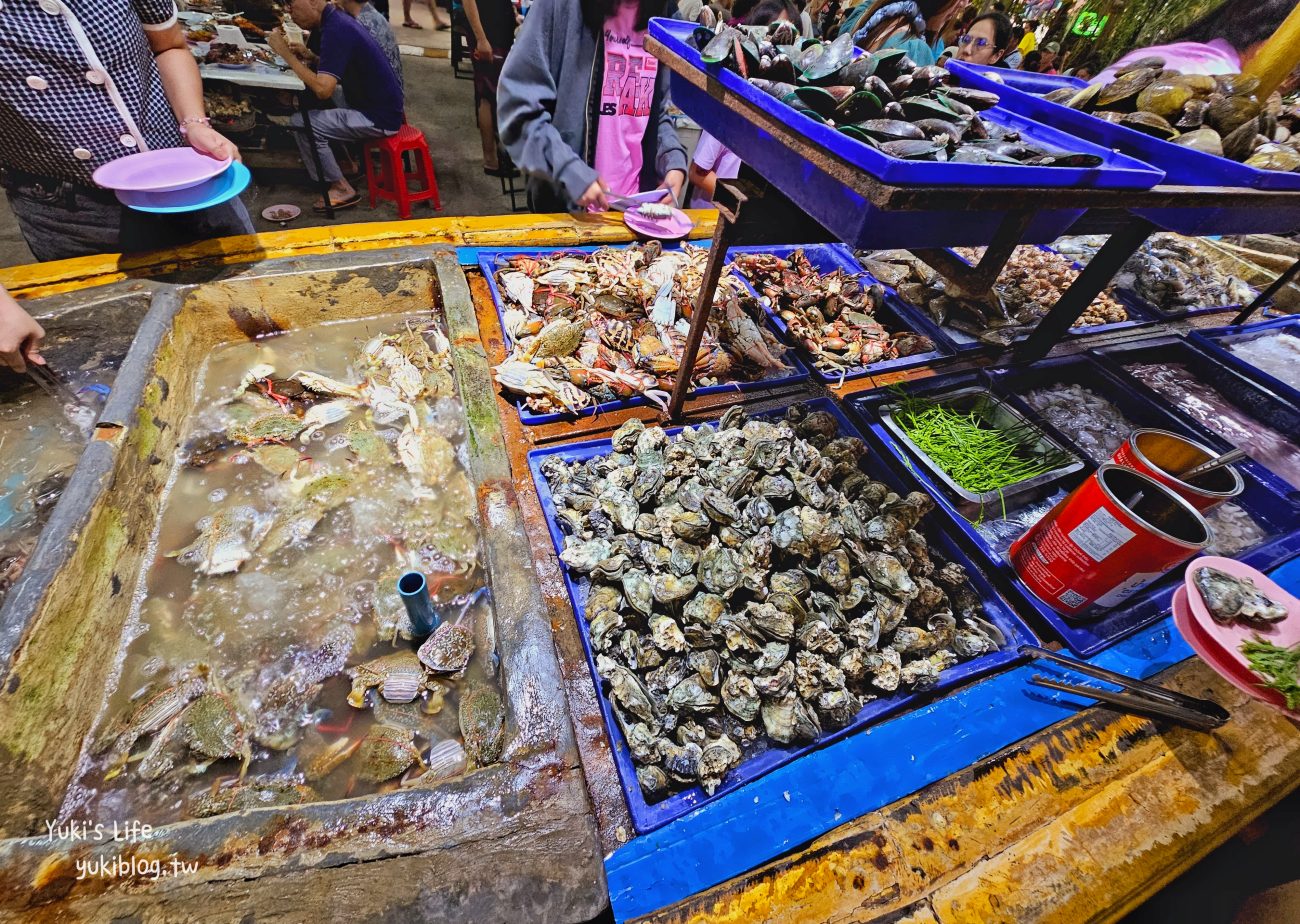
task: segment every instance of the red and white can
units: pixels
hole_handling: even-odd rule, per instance
[[[1210,537],[1209,527],[1201,513],[1183,498],[1143,472],[1106,462],[1012,545],[1008,555],[1018,575],[1035,595],[1064,616],[1081,616],[1090,609],[1114,607],[1206,546]]]
[[[1156,429],[1138,429],[1112,455],[1113,462],[1141,472],[1173,490],[1202,512],[1207,511],[1242,492],[1245,486],[1241,476],[1231,465],[1215,469],[1196,479],[1196,484],[1183,481],[1175,475],[1215,458],[1217,454],[1201,444],[1172,432]]]

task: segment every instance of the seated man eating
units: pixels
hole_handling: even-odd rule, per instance
[[[311,120],[322,176],[316,176],[311,143],[306,134],[301,114],[294,114],[291,123],[298,131],[297,140],[305,167],[313,180],[329,182],[330,203],[335,209],[351,207],[361,201],[358,193],[344,177],[330,146],[330,141],[364,140],[395,134],[404,122],[403,91],[383,50],[362,24],[326,0],[291,0],[290,16],[301,27],[319,35],[319,56],[314,70],[297,57],[280,28],[268,34],[268,45],[279,54],[318,99],[329,100],[341,85],[346,107],[312,111]],[[324,211],[324,201],[317,203],[316,210]]]

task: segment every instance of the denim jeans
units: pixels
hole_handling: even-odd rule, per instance
[[[205,239],[253,233],[254,229],[244,205],[238,198],[202,211],[170,215],[140,212],[121,205],[111,192],[62,181],[8,175],[3,186],[24,239],[38,262],[86,255],[115,252],[130,253],[169,248]]]

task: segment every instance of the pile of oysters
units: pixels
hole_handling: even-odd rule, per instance
[[[1004,635],[983,617],[983,607],[962,565],[937,559],[919,525],[934,503],[921,491],[902,496],[863,473],[858,462],[868,449],[860,439],[840,437],[834,415],[796,404],[783,418],[751,419],[734,406],[716,426],[685,427],[676,437],[632,419],[614,431],[610,454],[570,463],[553,455],[541,465],[566,542],[559,559],[585,595],[582,615],[599,676],[649,802],[697,785],[711,795],[743,758],[773,744],[798,745],[850,724],[869,701],[902,689],[933,688],[943,671],[961,661],[991,653],[1006,644]]]

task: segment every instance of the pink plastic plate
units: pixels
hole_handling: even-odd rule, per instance
[[[1289,715],[1300,718],[1300,713],[1286,710],[1284,697],[1276,691],[1258,686],[1258,679],[1239,650],[1241,644],[1257,635],[1280,646],[1287,647],[1300,643],[1300,602],[1256,569],[1235,560],[1221,557],[1205,556],[1195,560],[1187,566],[1184,586],[1177,589],[1173,597],[1173,614],[1176,627],[1201,658],[1227,680],[1256,699],[1266,703]],[[1250,578],[1261,591],[1288,610],[1288,617],[1268,629],[1259,629],[1243,624],[1222,625],[1211,617],[1192,578],[1199,567],[1213,567],[1235,576]]]
[[[128,192],[164,192],[188,188],[217,176],[225,171],[231,164],[231,159],[218,160],[200,153],[189,147],[145,151],[112,161],[98,168],[92,176],[95,183],[104,188]]]
[[[673,214],[665,218],[653,218],[642,215],[634,208],[623,212],[623,219],[626,225],[637,234],[647,237],[662,240],[678,240],[690,233],[694,225],[690,218],[680,209],[673,208]]]

